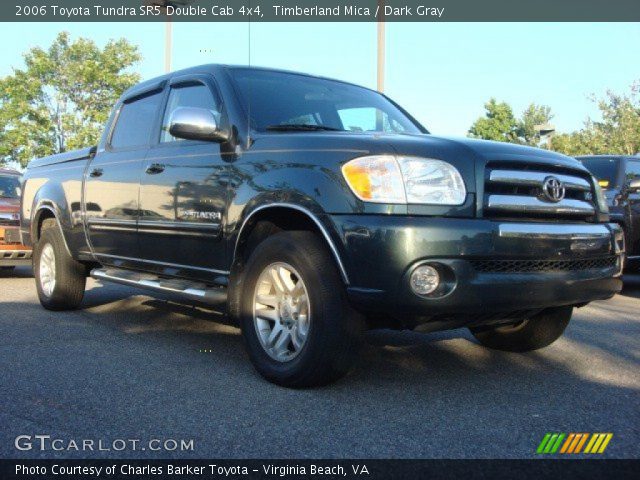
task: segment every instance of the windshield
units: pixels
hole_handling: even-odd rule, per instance
[[[602,188],[612,188],[616,187],[619,162],[619,158],[599,157],[583,157],[577,159],[583,163],[583,164],[596,178]]]
[[[322,79],[296,74],[240,68],[232,68],[230,72],[237,85],[245,110],[250,113],[251,127],[259,131],[298,131],[331,130],[362,132],[422,133],[421,129],[397,107],[383,96],[374,91],[336,81]]]
[[[0,197],[7,198],[19,198],[19,188],[20,186],[19,177],[15,176],[0,176]]]

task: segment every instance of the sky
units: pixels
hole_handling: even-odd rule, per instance
[[[601,97],[609,89],[619,93],[628,92],[633,83],[640,80],[640,65],[636,59],[640,47],[640,23],[444,23],[386,23],[386,76],[385,93],[395,100],[435,134],[461,136],[466,134],[473,121],[484,113],[484,104],[491,96],[510,104],[517,116],[532,102],[549,105],[555,115],[552,122],[560,133],[580,129],[587,118],[599,118],[597,107],[590,98]],[[205,63],[224,63],[282,68],[331,77],[374,88],[376,84],[376,23],[251,23],[177,23],[173,24],[173,51],[172,66],[173,70]],[[59,31],[68,30],[73,38],[88,37],[102,47],[110,38],[126,38],[140,49],[143,59],[135,68],[145,79],[164,73],[164,22],[149,23],[5,23],[0,25],[0,44],[4,45],[0,65],[0,76],[11,74],[12,69],[22,67],[22,54],[34,46],[48,47]]]

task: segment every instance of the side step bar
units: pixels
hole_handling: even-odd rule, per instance
[[[226,302],[227,298],[227,289],[225,288],[208,286],[202,283],[178,279],[162,279],[155,275],[113,268],[98,268],[92,270],[90,274],[94,279],[110,282],[146,289],[158,292],[172,294],[185,299],[195,300],[201,302],[209,304],[220,304]]]

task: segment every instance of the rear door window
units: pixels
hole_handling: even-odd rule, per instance
[[[156,121],[157,116],[162,97],[160,93],[155,93],[122,105],[111,138],[110,146],[115,149],[139,147],[149,144],[151,132]]]

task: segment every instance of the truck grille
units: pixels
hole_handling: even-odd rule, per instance
[[[591,182],[584,172],[550,166],[514,163],[488,164],[485,175],[484,216],[491,218],[537,218],[542,220],[565,219],[591,221],[596,213]]]
[[[555,260],[470,260],[470,263],[477,272],[486,273],[523,273],[540,272],[563,271],[573,271],[610,268],[616,266],[617,256],[609,256],[585,259]]]

